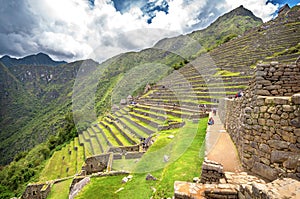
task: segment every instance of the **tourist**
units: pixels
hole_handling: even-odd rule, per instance
[[[235,98],[242,97],[243,96],[243,92],[241,91],[239,91],[235,96]]]
[[[212,110],[213,114],[216,116],[217,109],[214,107]]]
[[[211,117],[210,116],[208,123],[208,125],[213,125],[214,123],[214,119]]]

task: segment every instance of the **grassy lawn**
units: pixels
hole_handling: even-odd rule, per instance
[[[68,199],[69,193],[69,188],[72,181],[72,179],[68,179],[70,180],[67,180],[57,183],[52,186],[51,191],[48,197],[46,198],[49,199]]]
[[[150,198],[152,195],[155,198],[165,198],[173,196],[174,191],[173,189],[174,181],[179,180],[188,181],[192,181],[193,177],[200,175],[201,167],[204,156],[204,144],[207,118],[205,118],[200,120],[199,126],[187,120],[185,127],[180,129],[158,132],[156,135],[156,140],[146,153],[135,166],[132,164],[128,163],[133,175],[133,179],[125,184],[121,183],[122,178],[127,175],[107,177],[92,178],[91,182],[86,186],[84,188],[76,198],[80,199],[87,198],[91,198],[95,199],[100,198],[114,199],[118,198],[125,199],[129,198],[138,199]],[[156,181],[146,181],[145,179],[148,173],[150,173],[159,180]],[[166,163],[163,158],[166,153],[171,158]],[[115,163],[118,165],[124,163],[125,160],[121,160]],[[172,140],[167,137],[171,134],[175,136]],[[115,193],[119,188],[123,188],[124,189],[116,193]],[[153,190],[156,190],[155,194]]]

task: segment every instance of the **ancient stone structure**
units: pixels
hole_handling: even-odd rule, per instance
[[[80,177],[78,178],[74,178],[71,184],[69,194],[69,199],[71,199],[75,198],[78,193],[82,190],[84,186],[88,184],[90,181],[90,177]]]
[[[138,152],[139,150],[139,145],[134,145],[132,146],[126,146],[110,147],[108,151],[108,152],[117,153],[121,153],[134,152]]]
[[[46,199],[51,190],[51,185],[48,183],[37,183],[35,184],[31,184],[27,185],[26,189],[23,193],[21,197],[21,199]]]
[[[224,107],[219,109],[220,118],[224,119],[225,128],[230,135],[238,150],[243,166],[249,170],[269,180],[274,180],[280,177],[288,177],[300,180],[300,94],[296,94],[300,89],[300,63],[288,65],[278,64],[276,61],[269,64],[258,64],[254,78],[243,97],[234,99],[226,99],[219,105]]]
[[[215,183],[219,183],[220,181],[220,179],[224,178],[224,174],[223,167],[222,165],[216,162],[208,160],[206,157],[202,165],[201,180],[200,182],[204,184],[206,183],[208,184]]]
[[[250,175],[245,172],[240,173],[224,172],[224,176],[220,179],[220,183],[207,184],[176,181],[174,185],[175,195],[174,193],[176,199],[195,199],[193,198],[202,199],[200,198],[207,199],[219,198],[226,199],[265,199],[272,198],[276,199],[295,198],[295,199],[300,197],[300,182],[296,180],[289,178],[284,178],[278,179],[272,182],[267,183],[263,180],[255,176]]]
[[[85,170],[85,171],[87,175],[98,172],[101,172],[107,168],[110,156],[110,154],[102,154],[100,155],[88,157],[85,161],[85,163],[82,169]]]

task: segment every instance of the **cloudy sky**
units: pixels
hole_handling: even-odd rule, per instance
[[[60,60],[72,61],[80,59],[93,58],[98,61],[102,61],[117,54],[128,51],[142,49],[146,47],[150,47],[160,39],[164,37],[168,37],[187,33],[207,26],[219,16],[241,5],[252,11],[257,16],[266,21],[270,20],[274,15],[279,7],[287,3],[291,6],[298,4],[299,0],[282,1],[278,0],[170,0],[52,0],[0,0],[0,56],[5,55],[9,55],[13,57],[22,57],[31,54],[42,52],[49,54],[53,59]]]

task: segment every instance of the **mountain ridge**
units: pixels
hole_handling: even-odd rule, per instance
[[[29,55],[21,58],[13,58],[8,55],[4,55],[4,56],[0,58],[0,60],[5,66],[9,67],[19,65],[33,65],[37,66],[39,65],[52,66],[56,66],[68,63],[65,61],[55,61],[48,55],[44,53],[40,52],[41,53]]]

